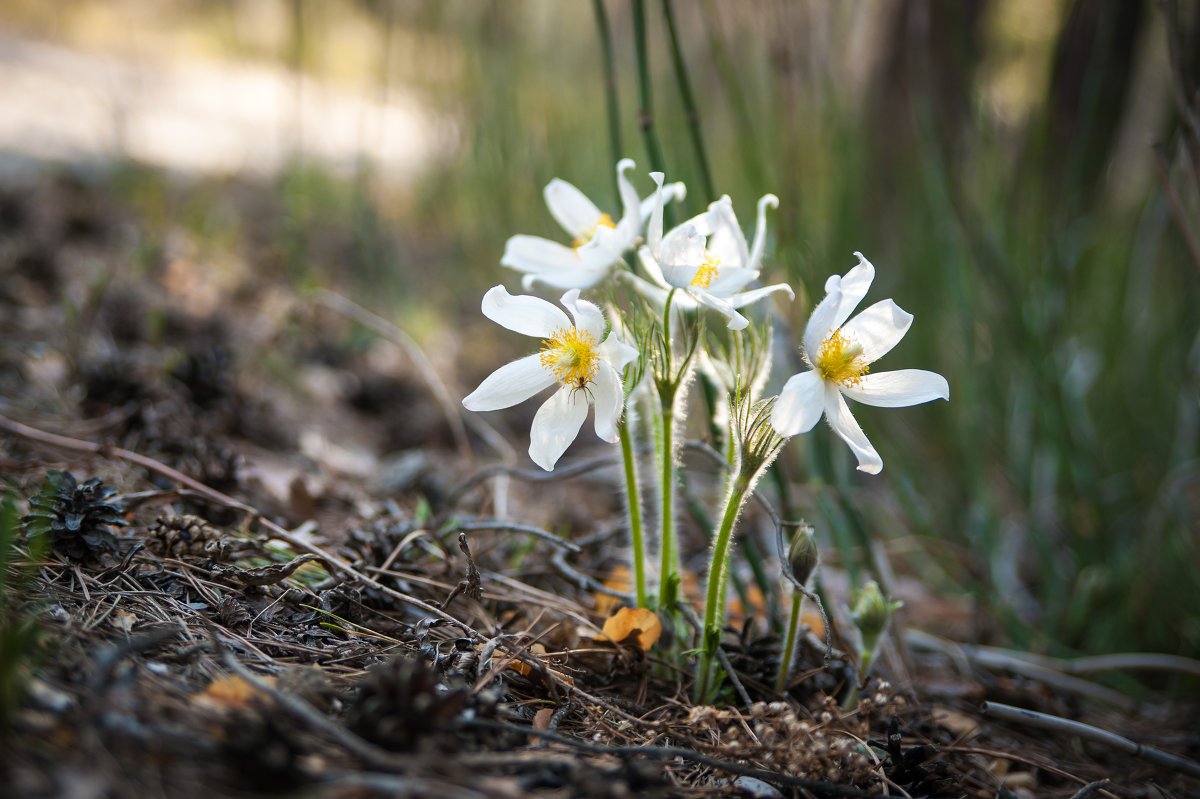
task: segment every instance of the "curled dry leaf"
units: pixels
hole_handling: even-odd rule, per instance
[[[660,637],[662,630],[661,622],[653,612],[645,608],[632,608],[624,607],[606,620],[603,630],[604,636],[617,643],[624,643],[631,638],[642,650],[648,650]]]

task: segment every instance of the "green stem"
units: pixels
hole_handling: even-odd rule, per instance
[[[698,164],[701,181],[705,192],[707,203],[717,200],[703,141],[699,114],[681,50],[673,13],[672,0],[663,0],[663,12],[670,40],[674,68],[688,124],[688,128]]]
[[[680,578],[678,572],[678,548],[675,538],[674,499],[674,457],[674,395],[668,398],[663,396],[661,405],[660,480],[661,502],[660,525],[660,544],[661,552],[659,608],[667,612],[673,612]]]
[[[792,604],[780,667],[777,677],[775,686],[777,693],[782,693],[786,690],[787,679],[791,671],[800,616],[803,594],[797,590],[792,590]]]
[[[640,496],[636,472],[636,462],[627,419],[622,421],[618,426],[624,468],[633,554],[633,570],[635,578],[636,601],[639,608],[647,607],[645,568],[645,549],[643,533]]]
[[[612,164],[618,163],[623,156],[621,140],[619,108],[617,93],[617,82],[610,29],[603,0],[593,0],[593,5],[602,54],[605,91]],[[617,192],[617,208],[621,207],[621,199],[618,187]]]
[[[725,616],[725,598],[729,569],[729,553],[732,544],[734,526],[749,491],[750,484],[740,473],[733,477],[720,527],[715,541],[709,570],[700,658],[698,666],[695,698],[697,702],[709,702],[715,694],[718,686],[715,678],[714,667]]]
[[[638,123],[642,133],[652,170],[666,174],[665,159],[653,123],[651,82],[646,40],[645,0],[633,0],[632,5],[639,92]],[[674,226],[674,205],[667,205],[664,209],[664,222],[668,228]]]

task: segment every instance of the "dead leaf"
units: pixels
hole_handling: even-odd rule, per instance
[[[249,569],[242,569],[235,566],[223,564],[213,564],[213,571],[216,575],[237,581],[242,587],[271,585],[281,582],[289,577],[299,568],[305,564],[314,561],[325,561],[321,556],[313,554],[306,554],[298,557],[286,564],[271,565]]]
[[[204,691],[193,697],[193,702],[210,707],[223,710],[230,709],[245,709],[266,697],[259,689],[240,676],[235,675],[217,679],[210,683]]]
[[[627,594],[631,592],[633,586],[630,570],[624,566],[617,566],[603,583],[604,587],[613,591]],[[594,608],[598,614],[607,617],[621,604],[619,598],[605,592],[597,591],[594,594]]]
[[[606,620],[603,630],[604,636],[617,643],[625,643],[630,638],[644,651],[649,649],[660,637],[662,630],[661,622],[653,612],[645,608],[632,608],[624,607]]]

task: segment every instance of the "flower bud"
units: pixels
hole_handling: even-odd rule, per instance
[[[803,586],[808,582],[819,562],[819,550],[815,538],[815,530],[812,525],[800,522],[788,548],[787,559],[788,565],[791,571],[791,578],[798,586]]]
[[[870,580],[857,594],[851,617],[860,634],[860,672],[864,675],[868,672],[877,654],[881,637],[893,612],[902,606],[902,602],[895,602],[885,598],[875,580]]]

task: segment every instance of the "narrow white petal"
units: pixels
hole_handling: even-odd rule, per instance
[[[924,403],[937,399],[949,400],[949,387],[945,377],[927,370],[907,369],[863,375],[859,387],[842,387],[843,393],[848,397],[864,404],[880,407],[905,407]]]
[[[568,388],[560,388],[539,408],[532,423],[529,453],[534,462],[547,471],[552,470],[556,462],[576,437],[586,417],[589,404],[586,396],[581,392],[573,392]]]
[[[758,301],[768,296],[773,293],[780,292],[786,293],[790,299],[794,299],[794,292],[789,285],[781,283],[759,288],[733,295],[727,299],[734,308],[741,308]]]
[[[833,276],[826,284],[827,290],[832,282],[833,288],[812,311],[805,328],[804,337],[805,351],[811,359],[815,359],[822,343],[835,328],[834,320],[841,302],[840,279],[836,280],[837,276]]]
[[[872,264],[863,257],[861,253],[855,251],[855,255],[859,260],[859,264],[847,272],[841,279],[839,284],[841,295],[837,311],[833,318],[832,327],[836,328],[842,325],[866,295],[875,276],[875,269]]]
[[[545,187],[544,196],[548,208],[558,223],[573,237],[582,237],[593,230],[602,217],[602,212],[589,198],[573,185],[556,177]]]
[[[656,184],[656,191],[654,196],[655,202],[647,228],[647,244],[651,253],[655,259],[660,259],[660,249],[663,236],[663,211],[664,195],[663,186],[664,174],[660,172],[653,172],[649,174]]]
[[[816,371],[807,371],[792,376],[784,385],[772,411],[771,424],[779,435],[789,437],[809,432],[825,412],[823,382]]]
[[[624,395],[620,379],[617,372],[606,363],[601,363],[597,371],[592,389],[594,398],[595,418],[594,423],[597,436],[610,443],[615,443],[618,439],[616,426],[621,414]]]
[[[636,168],[636,163],[632,159],[624,158],[617,164],[617,180],[619,193],[623,208],[623,214],[616,229],[619,234],[621,251],[632,247],[641,231],[642,220],[639,196],[626,173]]]
[[[480,384],[478,388],[463,400],[463,405],[469,410],[478,412],[495,410],[512,406],[533,396],[556,382],[553,376],[543,367],[537,354],[533,354],[509,363],[495,371]]]
[[[570,310],[575,322],[575,326],[590,333],[598,344],[603,340],[606,326],[604,316],[599,307],[588,301],[579,299],[579,292],[575,290],[564,294],[561,300],[562,304]]]
[[[714,297],[703,290],[689,289],[686,293],[699,304],[716,311],[728,319],[728,329],[733,330],[742,330],[749,326],[749,321],[742,315],[727,301]]]
[[[906,334],[913,320],[913,316],[903,310],[890,298],[876,303],[855,316],[842,326],[842,330],[851,340],[861,344],[868,362],[874,362],[891,350]]]
[[[513,331],[541,338],[550,337],[556,329],[571,326],[570,320],[564,312],[549,302],[540,298],[527,295],[510,295],[503,285],[492,287],[485,295],[482,302],[482,312],[488,318]]]
[[[662,186],[662,195],[664,203],[672,201],[680,201],[686,197],[686,188],[682,181]],[[640,202],[640,217],[643,223],[647,222],[651,217],[658,201],[657,193],[648,196]]]
[[[750,253],[747,268],[757,271],[761,268],[761,262],[765,248],[766,240],[766,207],[778,208],[779,202],[778,198],[772,194],[768,194],[759,199],[757,206],[757,216],[754,240]]]
[[[856,457],[858,462],[857,469],[870,474],[878,474],[882,470],[883,464],[881,457],[869,441],[853,416],[838,387],[831,383],[826,382],[824,389],[825,397],[825,411],[830,424],[839,437],[845,441]]]

